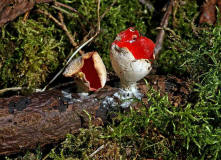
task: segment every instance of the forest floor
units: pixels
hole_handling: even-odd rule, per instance
[[[64,160],[87,159],[189,159],[221,159],[221,49],[221,34],[220,15],[221,4],[217,1],[211,0],[202,9],[203,3],[199,1],[181,0],[175,0],[172,12],[168,25],[165,29],[166,34],[164,38],[163,47],[156,62],[154,62],[153,71],[145,78],[149,89],[145,94],[143,101],[135,98],[134,102],[139,103],[138,107],[131,107],[126,111],[118,111],[113,119],[104,125],[97,125],[89,122],[89,128],[81,128],[77,134],[69,134],[59,143],[48,145],[42,148],[38,148],[14,155],[1,157],[7,159],[26,160],[47,159]],[[19,86],[24,89],[15,94],[29,94],[35,89],[44,87],[64,65],[71,53],[81,44],[96,34],[97,18],[97,1],[89,1],[77,0],[63,1],[58,1],[77,9],[77,14],[68,13],[57,5],[37,4],[30,14],[29,18],[24,20],[24,14],[1,28],[0,51],[0,88],[7,88]],[[104,15],[100,22],[101,29],[99,34],[90,44],[81,50],[85,52],[95,50],[99,52],[107,68],[110,81],[116,77],[110,64],[109,49],[111,43],[119,32],[131,26],[135,26],[144,35],[155,40],[160,29],[160,21],[165,13],[162,9],[166,5],[165,1],[158,0],[150,1],[135,0],[129,1],[125,0],[113,1],[104,0],[101,4],[100,15]],[[62,78],[60,76],[51,87],[62,82]],[[60,22],[52,19],[47,13],[57,18]],[[59,10],[63,13],[63,18],[57,14]],[[202,15],[209,15],[206,20]],[[85,17],[84,22],[79,15]],[[10,95],[7,93],[1,97]],[[64,28],[66,23],[66,33]]]

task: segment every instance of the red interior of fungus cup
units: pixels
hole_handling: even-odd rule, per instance
[[[92,56],[88,59],[85,59],[84,61],[84,65],[82,69],[81,70],[85,75],[86,80],[88,81],[90,86],[89,86],[90,88],[89,89],[90,91],[94,91],[102,87],[100,79],[96,70],[94,66],[94,62]]]
[[[140,36],[142,37],[137,38],[135,41],[131,42],[124,42],[120,41],[115,44],[117,45],[121,48],[125,47],[129,49],[129,50],[133,55],[135,59],[154,59],[153,56],[153,55],[155,44],[152,42],[153,41],[145,37]]]
[[[118,34],[118,37],[120,37],[120,41],[128,41],[128,42],[132,40],[136,39],[140,36],[138,31],[136,30],[132,27],[128,28],[127,30],[123,31]]]
[[[129,50],[133,55],[135,59],[146,59],[153,60],[153,54],[155,45],[152,40],[148,39],[148,38],[143,36],[139,36],[139,35],[138,31],[135,30],[133,31],[132,32],[130,28],[120,33],[118,36],[123,37],[119,40],[116,40],[113,42],[121,48],[125,48],[124,47],[129,49]]]

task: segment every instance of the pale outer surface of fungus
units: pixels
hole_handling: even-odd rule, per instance
[[[104,87],[107,79],[107,75],[106,68],[101,58],[97,52],[94,52],[94,54],[92,56],[94,62],[94,66],[98,74],[98,76],[100,79],[102,88]]]
[[[126,48],[121,48],[116,45],[117,44],[113,44],[112,43],[110,56],[111,60],[112,66],[117,75],[120,79],[123,86],[123,87],[132,85],[133,84],[145,77],[148,73],[149,74],[152,69],[150,61],[149,61],[145,59],[135,59],[135,58],[131,52]]]
[[[75,77],[75,76],[81,81],[82,81],[85,86],[91,91],[95,91],[96,89],[90,87],[90,83],[86,78],[86,77],[85,73],[80,70],[84,67],[84,61],[90,58],[92,58],[94,66],[93,66],[96,71],[100,81],[101,87],[97,89],[103,88],[106,82],[107,76],[106,69],[104,64],[101,58],[97,52],[89,52],[71,61],[69,65],[68,65],[63,73],[64,76],[67,77]],[[89,67],[88,69],[90,69]]]
[[[127,88],[134,84],[138,81],[145,77],[148,73],[149,74],[152,69],[150,60],[154,59],[153,55],[154,45],[155,45],[151,40],[146,37],[142,36],[140,36],[139,32],[132,27],[129,27],[129,28],[119,33],[114,41],[111,46],[110,57],[112,65],[113,68],[119,78],[120,78],[122,87]]]

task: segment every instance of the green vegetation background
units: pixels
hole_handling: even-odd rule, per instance
[[[146,95],[151,103],[150,107],[143,106],[137,110],[132,110],[128,113],[118,113],[116,120],[105,127],[97,127],[92,125],[87,129],[82,129],[78,135],[67,135],[67,139],[57,147],[53,148],[47,156],[53,159],[61,160],[66,159],[90,159],[89,155],[102,145],[107,143],[107,146],[93,157],[93,159],[142,159],[146,158],[167,159],[221,159],[221,94],[220,90],[221,84],[221,27],[218,23],[214,26],[204,25],[197,25],[200,7],[197,1],[185,0],[177,0],[173,11],[173,15],[170,20],[163,49],[157,62],[157,74],[172,74],[185,79],[190,79],[193,83],[193,91],[194,101],[188,102],[183,106],[174,107],[170,103],[167,96],[161,97],[158,92],[151,89]],[[61,68],[67,57],[74,51],[68,39],[62,30],[45,16],[31,12],[31,15],[27,21],[23,22],[21,17],[6,25],[1,29],[0,50],[0,88],[16,86],[20,86],[32,88],[41,87],[46,84],[51,77]],[[158,27],[163,14],[161,10],[165,3],[163,0],[154,0],[152,3],[156,11],[149,10],[147,6],[143,5],[137,0],[118,0],[101,22],[101,32],[97,39],[84,49],[87,51],[97,50],[102,57],[108,70],[111,70],[109,55],[109,48],[117,33],[131,26],[136,26],[140,33],[154,40],[157,33],[156,27]],[[96,25],[97,21],[96,9],[97,5],[96,0],[60,0],[60,2],[70,5],[76,9],[87,18],[83,19],[76,15],[71,16],[65,15],[65,22],[70,30],[75,36],[76,42],[81,42],[83,37],[87,34],[91,26]],[[25,156],[17,157],[17,159],[40,159],[44,157],[40,149],[36,149],[35,153],[28,152]],[[106,0],[101,0],[101,14],[111,5],[112,1]],[[46,5],[40,5],[36,8],[46,9],[56,16],[56,10]]]

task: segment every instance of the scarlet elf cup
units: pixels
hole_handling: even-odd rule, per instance
[[[155,44],[154,45],[153,41],[144,36],[140,36],[139,32],[132,27],[131,27],[126,30],[119,33],[114,41],[111,46],[111,50],[110,55],[112,66],[117,75],[120,79],[122,87],[125,88],[129,88],[133,86],[136,86],[136,82],[140,80],[146,76],[148,74],[149,74],[152,69],[151,59],[152,60],[154,60],[154,56],[153,56]]]
[[[75,77],[75,81],[77,84],[79,93],[80,92],[84,92],[95,91],[99,89],[103,88],[106,82],[107,76],[106,69],[101,58],[97,52],[89,52],[71,61],[69,65],[68,65],[63,73],[64,76],[67,77]]]

